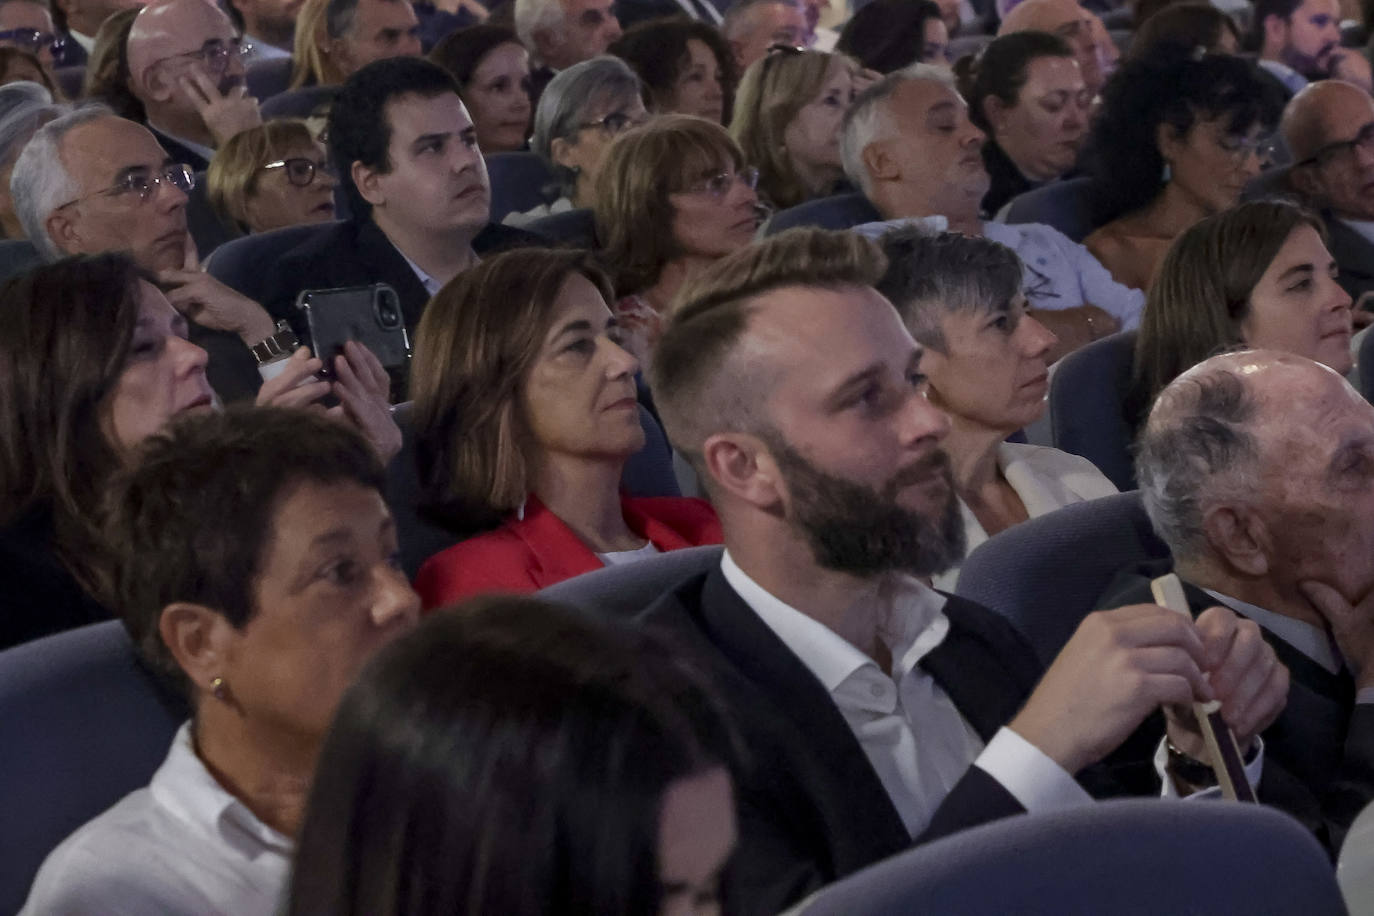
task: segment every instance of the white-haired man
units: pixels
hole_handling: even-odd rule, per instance
[[[529,51],[535,65],[531,73],[531,98],[536,107],[543,89],[556,73],[572,65],[602,54],[622,32],[612,0],[516,0],[514,12],[515,28],[521,41]]]

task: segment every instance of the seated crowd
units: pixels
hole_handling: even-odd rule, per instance
[[[20,888],[0,879],[0,910],[42,914],[774,914],[903,851],[997,821],[1138,796],[1186,812],[1246,795],[1295,819],[1333,859],[1374,791],[1374,390],[1356,390],[1374,288],[1374,111],[1368,58],[1338,0],[1164,0],[1157,2],[846,0],[150,0],[0,0],[0,677],[81,633],[120,626],[127,678],[178,712],[164,760],[40,855]],[[1020,534],[1108,504],[1130,507],[1159,555],[1107,563],[1090,600],[1043,624],[977,595],[994,552]],[[1105,403],[1139,490],[1067,446],[1087,395]],[[1188,606],[1167,607],[1158,580],[1173,573]],[[1056,603],[1052,576],[1012,584]],[[1056,890],[1072,901],[1071,862]]]

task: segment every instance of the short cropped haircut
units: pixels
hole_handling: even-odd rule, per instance
[[[1252,430],[1259,406],[1244,377],[1231,366],[1203,364],[1178,377],[1162,392],[1137,443],[1136,469],[1145,510],[1156,532],[1169,548],[1176,561],[1185,562],[1199,558],[1206,545],[1204,522],[1209,505],[1253,491],[1260,446]]]
[[[354,428],[311,411],[278,408],[232,407],[225,412],[182,418],[144,443],[128,470],[116,476],[108,493],[105,527],[109,556],[110,605],[118,609],[139,652],[152,667],[185,689],[189,686],[158,631],[162,610],[174,602],[196,603],[213,609],[236,628],[243,628],[257,613],[255,589],[273,539],[276,513],[293,488],[302,483],[354,484],[382,492],[384,483],[383,469],[370,444]]]
[[[682,250],[672,234],[674,211],[671,195],[702,179],[729,169],[739,172],[746,163],[737,144],[720,124],[690,115],[664,115],[617,137],[605,154],[597,179],[594,212],[598,237],[603,241],[603,262],[615,268],[615,292],[621,296],[638,293],[657,282],[664,266]]]
[[[513,21],[515,29],[521,41],[532,54],[536,52],[537,44],[534,38],[537,32],[556,28],[562,25],[565,20],[565,12],[560,0],[516,0],[513,4]]]
[[[948,232],[931,234],[911,225],[887,232],[879,241],[887,260],[887,270],[875,287],[894,304],[913,337],[926,347],[945,354],[947,345],[942,328],[942,318],[953,313],[988,314],[1007,310],[1022,288],[1022,263],[1013,250],[989,239]]]
[[[426,307],[418,328],[411,378],[415,448],[423,509],[433,520],[462,535],[493,527],[524,502],[531,489],[530,436],[522,405],[524,385],[556,317],[559,291],[571,275],[585,276],[609,301],[610,281],[583,251],[528,248],[507,252],[486,260],[447,283]]]
[[[208,201],[218,217],[227,224],[236,225],[245,232],[249,231],[247,210],[249,200],[257,191],[263,168],[270,162],[282,159],[285,151],[302,148],[313,148],[315,141],[304,121],[291,119],[269,121],[236,134],[219,147],[210,163],[206,176]]]
[[[675,447],[690,461],[704,482],[711,480],[702,463],[702,445],[709,436],[725,431],[761,433],[772,429],[755,413],[772,385],[765,368],[735,358],[759,296],[790,287],[837,289],[875,286],[886,269],[886,259],[876,243],[854,233],[800,228],[787,231],[727,256],[688,281],[673,304],[651,366],[651,385],[660,416]]]
[[[1265,20],[1271,16],[1277,16],[1287,23],[1302,4],[1302,0],[1254,0],[1250,17],[1250,30],[1248,34],[1245,50],[1256,52],[1262,51],[1265,34]]]
[[[389,103],[402,96],[413,95],[428,99],[448,93],[459,94],[452,76],[440,66],[421,58],[395,57],[372,62],[348,77],[331,107],[327,127],[330,158],[346,191],[353,215],[363,217],[370,213],[371,205],[360,196],[350,176],[355,161],[384,174],[390,172],[389,147],[392,131],[386,110]]]
[[[871,194],[872,182],[862,158],[864,150],[873,143],[888,139],[897,132],[889,107],[890,99],[901,84],[910,81],[933,81],[957,91],[954,77],[948,69],[930,64],[918,63],[889,74],[858,94],[846,113],[842,122],[840,143],[841,159],[846,176],[867,194]]]
[[[66,134],[73,129],[89,122],[115,116],[114,112],[102,105],[87,105],[54,119],[38,129],[17,158],[11,179],[11,191],[15,211],[28,237],[45,261],[55,261],[63,255],[47,231],[47,219],[58,207],[78,196],[77,184],[63,164],[61,150]]]

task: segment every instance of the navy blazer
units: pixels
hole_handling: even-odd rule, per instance
[[[636,620],[658,630],[705,670],[742,736],[747,761],[735,776],[740,836],[728,888],[732,912],[774,914],[821,886],[911,847],[912,840],[861,746],[824,686],[731,587],[718,567],[684,582],[641,613]],[[980,606],[951,594],[944,609],[951,623],[947,638],[920,662],[952,699],[970,725],[986,742],[1015,715],[1043,673],[1032,649],[1003,618]],[[971,767],[940,805],[918,843],[1025,810],[999,783],[978,767]],[[1126,789],[1103,782],[1088,788],[1096,794],[1122,794]]]
[[[1361,295],[1374,289],[1374,244],[1328,212],[1323,212],[1323,218],[1327,229],[1330,253],[1339,266],[1338,283],[1357,301]]]
[[[1262,735],[1265,745],[1265,764],[1258,795],[1261,801],[1286,811],[1305,824],[1335,856],[1352,821],[1374,797],[1374,704],[1355,705],[1354,681],[1347,672],[1335,676],[1274,634],[1261,627],[1262,635],[1291,674],[1287,705],[1279,717]],[[1172,571],[1172,560],[1161,560],[1133,566],[1121,571],[1105,591],[1099,607],[1108,608],[1154,601],[1150,591],[1150,580]],[[1130,740],[1153,746],[1164,733],[1164,718],[1156,712]],[[1194,616],[1219,603],[1195,585],[1184,582],[1184,591]]]

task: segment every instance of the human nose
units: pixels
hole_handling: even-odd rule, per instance
[[[607,14],[607,27],[608,43],[620,37],[622,33],[622,29],[617,16],[613,13]]]
[[[918,391],[913,390],[904,407],[899,413],[900,428],[899,432],[903,445],[909,447],[919,447],[925,445],[937,445],[949,434],[951,423],[949,416],[933,404],[928,398],[924,390]]]
[[[606,374],[608,378],[615,379],[628,376],[632,376],[639,371],[640,365],[638,359],[620,344],[607,337],[607,347]]]
[[[1350,294],[1333,278],[1327,278],[1330,285],[1330,295],[1328,308],[1333,311],[1352,308],[1353,300]]]
[[[165,176],[156,176],[154,188],[154,196],[156,205],[164,211],[170,211],[179,207],[184,208],[188,202],[188,194]]]
[[[1017,327],[1017,335],[1020,339],[1023,353],[1029,358],[1044,357],[1058,341],[1057,336],[1039,321],[1029,315],[1023,315]]]
[[[410,585],[402,571],[388,564],[379,567],[379,581],[375,597],[371,607],[372,623],[379,628],[397,624],[412,624],[419,619],[421,604],[419,596]]]
[[[171,339],[176,358],[178,373],[181,377],[189,377],[195,374],[203,374],[208,361],[208,352],[198,345],[184,338],[173,336]]]

